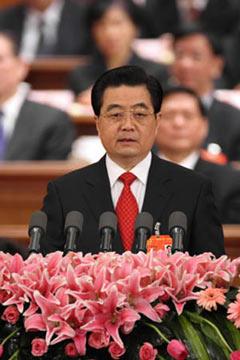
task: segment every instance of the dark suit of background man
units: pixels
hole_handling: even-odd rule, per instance
[[[0,160],[62,160],[67,158],[71,150],[71,146],[75,136],[75,132],[72,124],[67,114],[57,109],[30,101],[27,98],[29,91],[29,84],[22,82],[27,73],[28,67],[17,55],[17,49],[13,40],[9,34],[4,33],[0,33],[0,134]]]
[[[186,214],[188,221],[187,235],[184,244],[184,249],[194,254],[210,251],[219,256],[224,253],[222,229],[214,202],[210,182],[201,176],[179,166],[160,159],[150,152],[158,129],[162,96],[162,90],[158,80],[146,74],[144,70],[136,66],[125,66],[105,72],[96,82],[92,91],[92,104],[95,114],[97,130],[107,153],[99,162],[84,168],[77,170],[49,183],[48,192],[44,200],[43,210],[48,216],[47,236],[41,243],[42,252],[46,253],[57,250],[63,250],[64,244],[63,230],[65,217],[69,211],[76,210],[82,212],[84,219],[82,235],[77,245],[78,249],[86,253],[90,252],[95,253],[99,252],[98,224],[100,215],[106,211],[114,211],[123,187],[122,182],[118,179],[124,172],[130,172],[137,176],[131,187],[131,191],[137,200],[139,212],[144,211],[151,213],[154,219],[154,224],[160,221],[162,234],[168,233],[168,222],[169,216],[173,211],[180,210]],[[122,253],[124,249],[119,234],[113,242],[113,250]]]
[[[22,0],[19,5],[9,7],[0,11],[0,30],[11,31],[15,36],[20,49],[20,53],[27,58],[31,59],[38,55],[73,55],[87,53],[88,45],[85,24],[85,6],[72,0]]]
[[[174,87],[165,91],[162,107],[162,116],[159,123],[158,133],[156,139],[156,144],[158,148],[160,157],[168,160],[193,170],[206,176],[212,181],[214,194],[222,223],[240,223],[240,171],[234,169],[230,166],[217,164],[202,159],[201,154],[201,147],[208,132],[208,121],[206,116],[206,112],[200,100],[194,91],[189,88],[183,87]]]

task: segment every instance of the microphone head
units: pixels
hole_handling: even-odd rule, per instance
[[[66,232],[70,227],[74,227],[80,232],[82,232],[83,222],[83,216],[81,212],[77,211],[72,211],[68,213],[65,220],[65,226],[64,231]]]
[[[42,211],[35,211],[32,215],[30,220],[28,232],[28,233],[30,237],[31,230],[36,227],[41,229],[44,233],[46,232],[47,222],[47,215]]]
[[[116,234],[117,228],[117,217],[113,212],[107,211],[103,213],[102,213],[99,220],[99,231],[101,232],[102,229],[107,228],[111,228]]]
[[[176,227],[180,227],[181,228],[186,232],[187,228],[187,218],[185,214],[181,211],[173,211],[169,217],[169,223],[168,225],[169,233],[171,233],[172,229]]]
[[[143,212],[139,213],[136,219],[135,224],[135,233],[139,228],[143,228],[147,229],[150,234],[152,233],[153,225],[153,218],[151,214],[147,212]]]

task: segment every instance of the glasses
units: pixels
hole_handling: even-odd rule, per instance
[[[99,115],[102,117],[103,117],[112,122],[120,122],[126,119],[128,115],[133,120],[140,123],[143,122],[149,118],[150,116],[155,115],[155,113],[142,110],[135,110],[133,111],[119,111],[109,112]]]

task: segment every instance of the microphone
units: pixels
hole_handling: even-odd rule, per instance
[[[183,251],[183,241],[187,228],[187,218],[185,214],[183,212],[179,211],[176,211],[172,212],[169,218],[169,226],[168,224],[169,232],[170,234],[173,239],[172,252],[173,253],[177,251]]]
[[[146,252],[146,246],[148,238],[151,236],[153,227],[153,218],[151,214],[147,212],[141,212],[143,213],[139,213],[136,219],[135,226],[135,231],[136,247],[136,251],[141,251]]]
[[[72,211],[67,214],[65,221],[65,224],[64,231],[66,238],[66,240],[64,248],[64,254],[66,254],[70,251],[76,252],[77,248],[77,240],[82,231],[83,223],[83,214],[77,211]]]
[[[105,252],[112,251],[112,240],[114,239],[117,229],[117,219],[116,215],[112,212],[107,211],[107,212],[102,213],[99,220],[99,224],[100,242],[100,251]]]
[[[28,248],[29,252],[29,256],[32,253],[38,253],[40,250],[40,242],[43,236],[45,236],[47,224],[47,215],[43,212],[41,211],[37,211],[32,214],[29,225],[28,234],[30,238],[30,243]]]

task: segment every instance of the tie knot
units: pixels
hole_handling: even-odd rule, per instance
[[[136,177],[133,173],[129,172],[126,172],[122,174],[119,178],[124,184],[125,185],[131,185],[132,183],[136,178]]]

